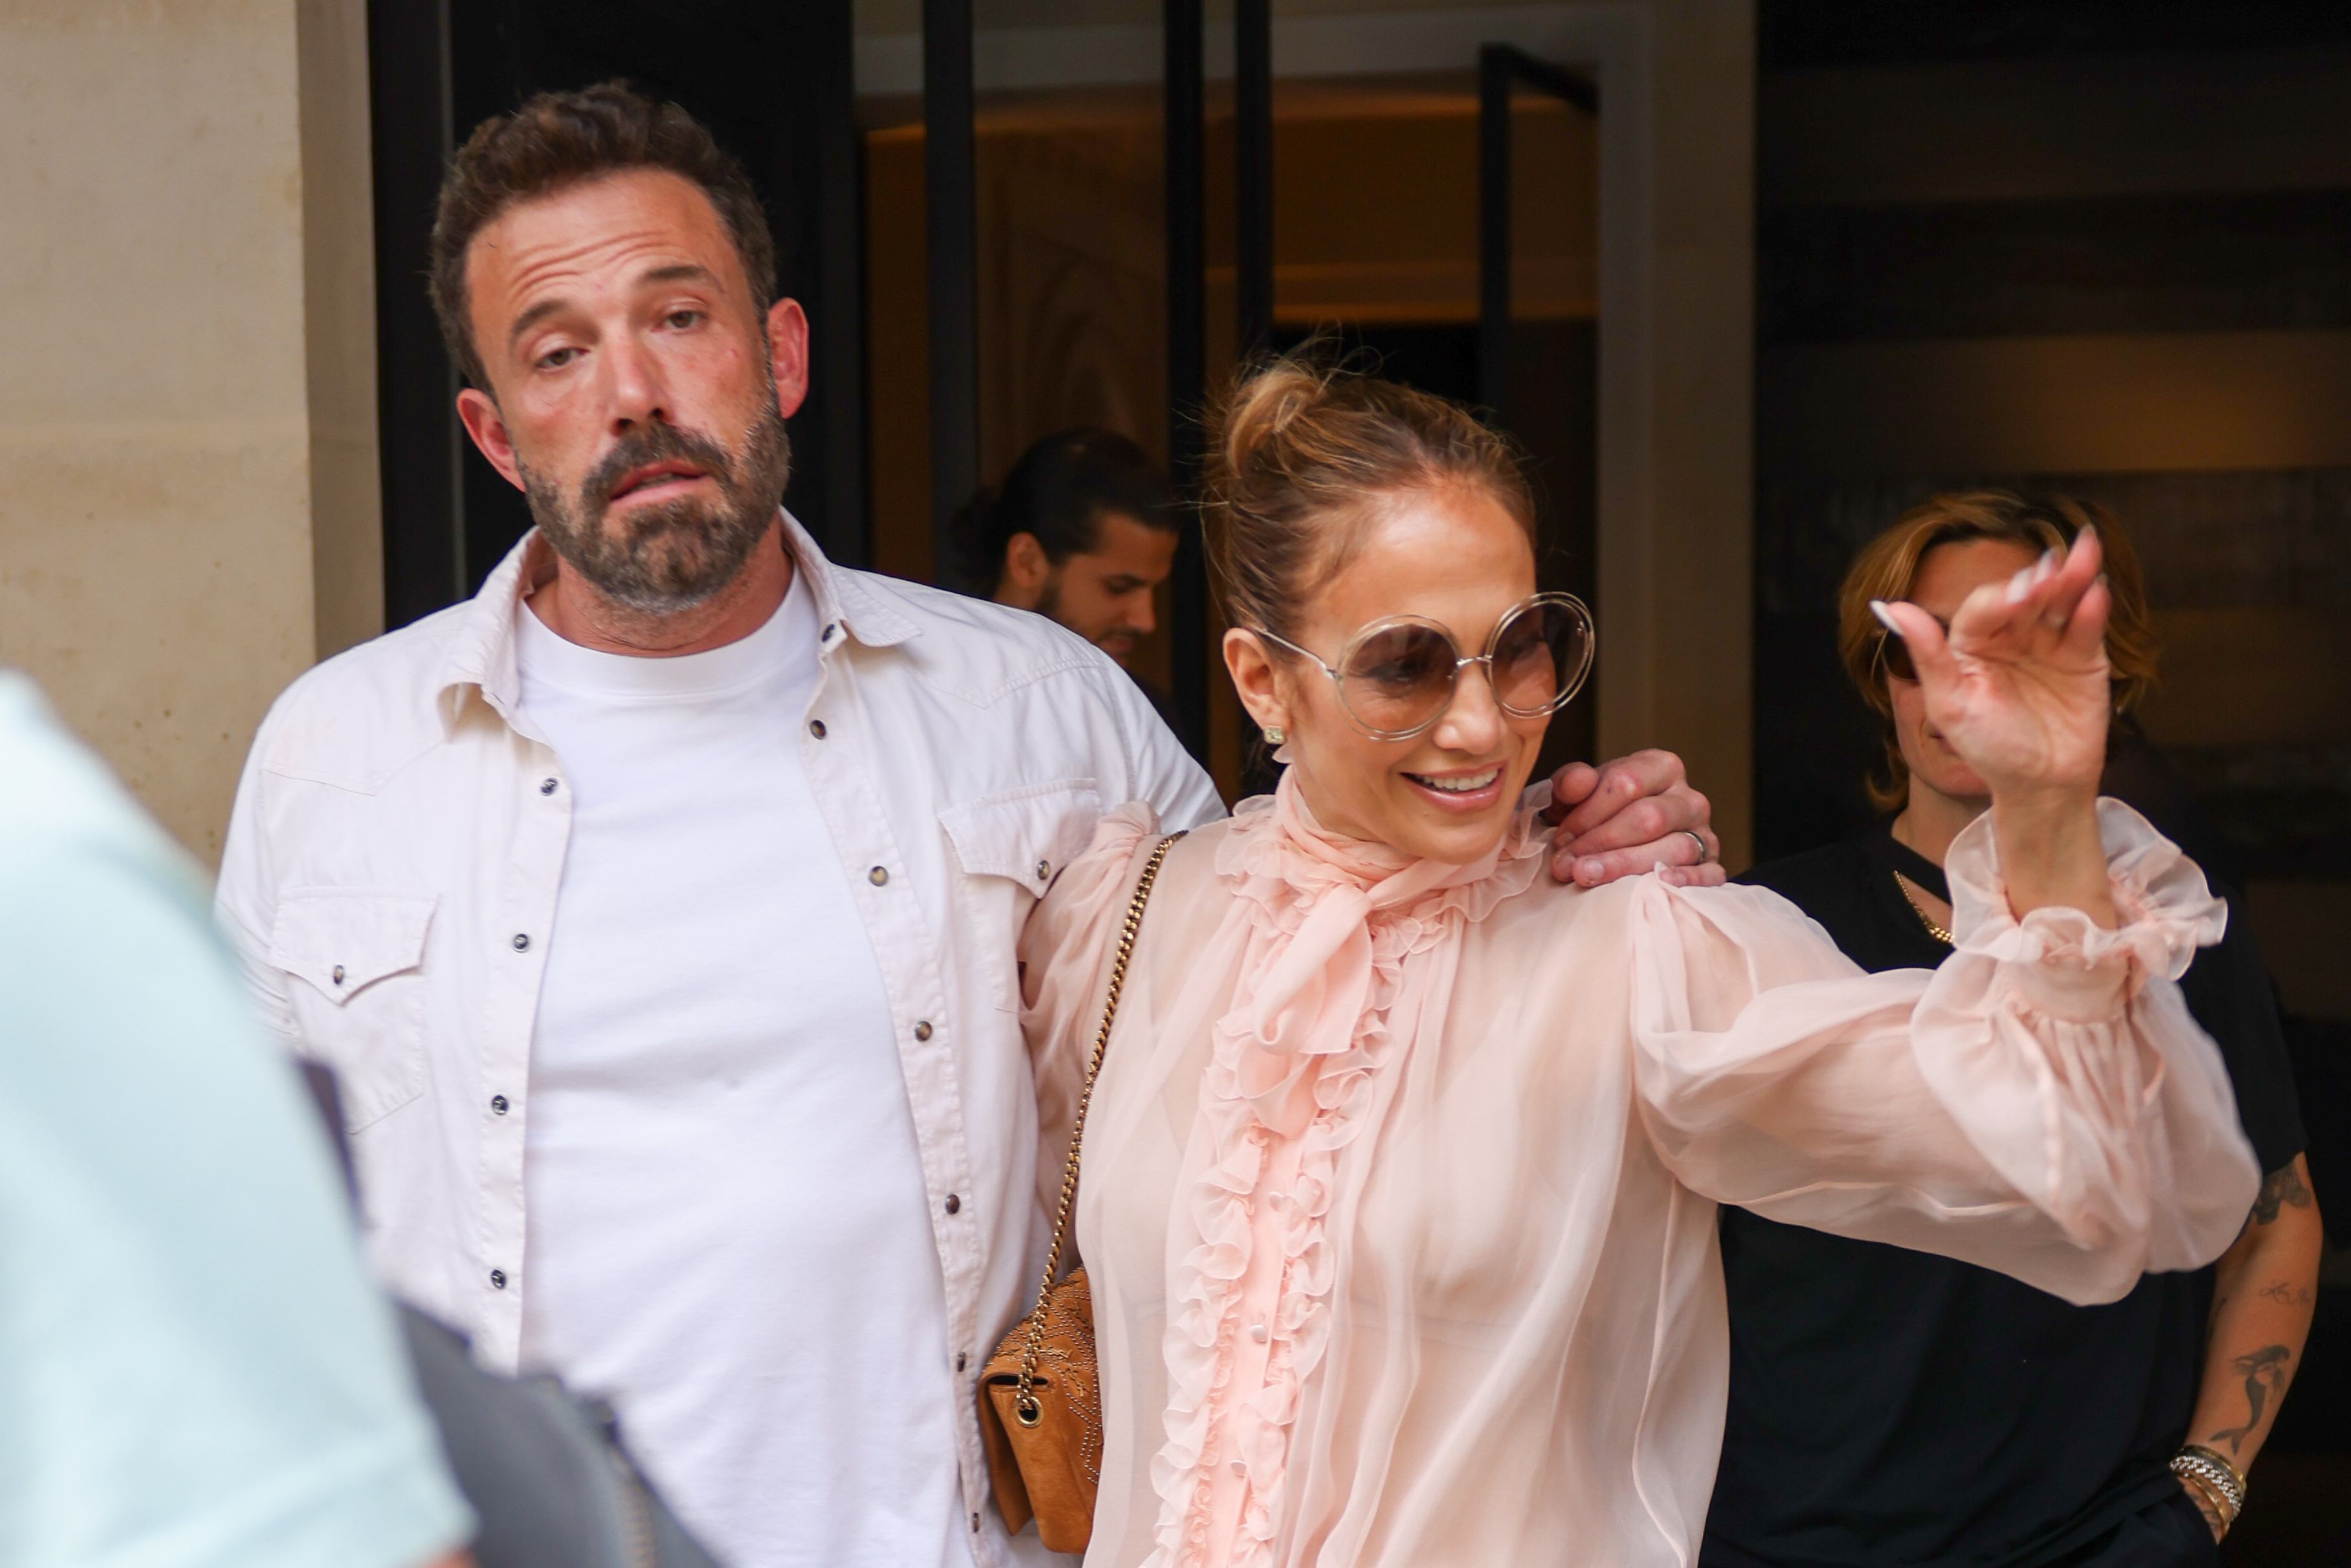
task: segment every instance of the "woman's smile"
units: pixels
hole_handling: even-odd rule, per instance
[[[1435,773],[1405,771],[1402,775],[1442,810],[1474,815],[1491,808],[1502,792],[1506,769],[1499,761],[1474,768]]]

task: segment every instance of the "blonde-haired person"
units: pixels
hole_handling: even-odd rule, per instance
[[[1101,1490],[1087,1560],[1095,1568],[1688,1563],[1698,1542],[1719,1438],[1725,1375],[1715,1203],[1970,1259],[2082,1302],[2122,1295],[2145,1270],[2195,1267],[2225,1249],[2259,1184],[2214,1049],[2186,1018],[2169,979],[2217,927],[2196,869],[2127,809],[2095,799],[2107,711],[2096,545],[1970,600],[1947,637],[1915,606],[1889,606],[1928,675],[1941,730],[1996,781],[1994,811],[1953,849],[1962,949],[1937,972],[1865,976],[1775,894],[1646,877],[1589,891],[1542,877],[1541,791],[1521,795],[1551,713],[1575,688],[1589,632],[1576,607],[1537,594],[1529,493],[1508,449],[1445,400],[1293,357],[1241,385],[1214,424],[1207,524],[1235,686],[1289,766],[1276,793],[1172,845],[1144,917],[1086,1128],[1075,1233],[1089,1269],[1104,1397]],[[1132,889],[1161,836],[1147,807],[1115,810],[1033,913],[1024,937],[1024,1000],[1050,1158],[1059,1163]]]
[[[2188,1009],[2218,1043],[2242,1128],[2268,1175],[2237,1240],[2213,1269],[2149,1273],[2117,1302],[2079,1306],[1972,1263],[1781,1223],[1761,1213],[1726,1207],[1719,1224],[1732,1347],[1724,1449],[1699,1562],[1707,1568],[1950,1563],[1989,1568],[2209,1563],[2240,1500],[2229,1490],[2260,1450],[2301,1354],[2313,1310],[2321,1241],[2290,1068],[2266,974],[2248,936],[2232,921],[2220,945],[2199,955],[2181,981]],[[1931,968],[1951,955],[1947,857],[1990,802],[1990,785],[1939,726],[1910,657],[1871,611],[1872,601],[1904,598],[1948,623],[1970,594],[2096,533],[2112,598],[2104,639],[2115,723],[2104,786],[2179,835],[2177,784],[2127,717],[2157,677],[2157,645],[2137,561],[2121,525],[2105,513],[2062,496],[2037,503],[1991,491],[1939,496],[1908,512],[1860,552],[1840,591],[1840,651],[1850,676],[1884,724],[1885,772],[1870,786],[1890,822],[1865,836],[1759,868],[1742,879],[1782,894],[1818,921],[1851,961],[1872,971]],[[2171,1469],[2188,1443],[2202,1446],[2236,1477]]]

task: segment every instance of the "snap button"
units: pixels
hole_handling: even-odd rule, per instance
[[[959,1196],[951,1192],[946,1198],[944,1206],[946,1212],[951,1215],[958,1213],[961,1207]]]
[[[501,1116],[506,1115],[509,1108],[509,1103],[506,1096],[496,1095],[491,1098],[490,1106],[495,1114]]]
[[[552,776],[541,781],[538,791],[544,795],[551,795],[558,787],[558,780]]]
[[[966,1369],[967,1357],[966,1353],[958,1352],[956,1358],[956,1369],[960,1373]]]
[[[877,887],[885,885],[889,879],[889,874],[886,867],[878,865],[872,867],[869,872],[869,882]]]
[[[503,1269],[494,1269],[489,1272],[489,1280],[494,1288],[504,1290],[507,1283],[507,1276]]]
[[[530,940],[527,933],[517,933],[512,939],[512,946],[516,951],[527,951],[530,945]]]
[[[821,720],[811,720],[808,727],[812,737],[820,740],[826,737],[827,732],[827,727]]]
[[[339,964],[332,967],[331,977],[333,983],[340,985],[345,983],[346,972],[344,966]]]
[[[1048,860],[1040,859],[1037,864],[1035,869],[1035,877],[1041,882],[1048,881],[1050,868]]]
[[[933,1028],[928,1021],[917,1022],[913,1031],[914,1038],[918,1041],[927,1041],[932,1037]]]

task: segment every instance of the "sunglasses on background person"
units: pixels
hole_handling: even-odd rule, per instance
[[[1907,682],[1916,682],[1918,677],[1908,649],[1901,638],[1889,631],[1878,632],[1877,659],[1879,666],[1889,677]],[[1950,628],[1949,624],[1939,618],[1934,618],[1948,638]]]
[[[1465,656],[1448,629],[1416,615],[1386,618],[1365,626],[1347,640],[1335,664],[1269,631],[1251,628],[1253,634],[1318,664],[1332,678],[1342,711],[1363,734],[1376,741],[1410,739],[1432,726],[1451,704],[1463,666],[1483,663],[1499,707],[1515,717],[1535,717],[1555,711],[1573,697],[1589,673],[1594,652],[1593,623],[1585,606],[1571,594],[1544,592],[1523,601],[1500,618],[1480,654]]]

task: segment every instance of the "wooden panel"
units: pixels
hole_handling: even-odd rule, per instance
[[[2228,4],[2150,5],[2142,0],[2011,4],[1968,0],[1760,0],[1760,53],[1765,67],[1869,62],[2304,47],[2351,38],[2351,9],[2304,0],[2233,0]]]
[[[1778,346],[1763,350],[1759,360],[1759,465],[1771,473],[1883,475],[1983,472],[2076,472],[2332,466],[2351,463],[2351,331],[2017,337],[1913,342]]]
[[[1788,70],[1767,73],[1759,86],[1759,193],[1764,204],[1985,201],[2141,192],[2205,192],[2351,187],[2351,51],[2004,61]]]
[[[2158,618],[2163,646],[2161,687],[2142,711],[2149,736],[2164,745],[2203,747],[2322,746],[2351,742],[2351,659],[2344,649],[2345,617],[2337,611],[2233,607],[2162,610]]]
[[[2255,880],[2247,886],[2246,915],[2269,968],[2279,985],[2286,1012],[2314,1017],[2351,1020],[2351,965],[2343,961],[2346,950],[2351,950],[2351,882]]]
[[[1997,487],[2024,493],[2060,493],[2097,503],[2121,520],[2137,548],[2152,603],[2160,607],[2287,607],[2351,611],[2351,470],[2329,469],[2088,474],[1985,471],[1886,478],[1773,480],[1758,489],[1758,602],[1777,614],[1833,611],[1837,584],[1855,552],[1905,510],[1941,492]]]
[[[1926,205],[1776,209],[1764,213],[1759,234],[1759,328],[1765,342],[2097,333],[2351,327],[2351,192],[2327,191],[2189,197],[2139,196]]]

